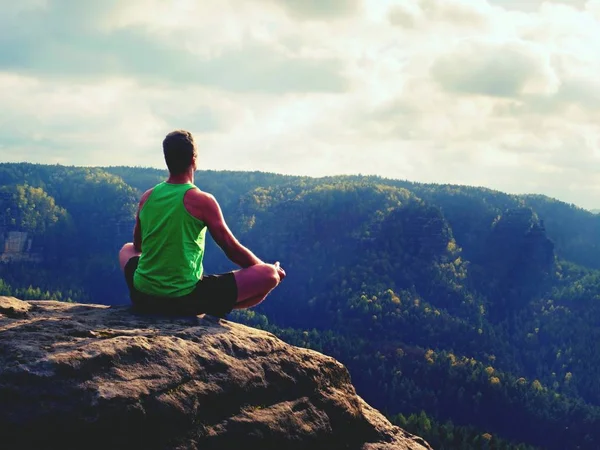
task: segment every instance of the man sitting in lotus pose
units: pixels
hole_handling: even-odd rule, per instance
[[[234,309],[248,308],[260,303],[287,275],[278,262],[271,264],[264,263],[234,237],[226,224],[218,202],[211,194],[202,191],[194,186],[194,173],[197,168],[197,150],[192,134],[186,131],[178,130],[168,134],[163,142],[164,157],[169,171],[169,178],[143,194],[139,203],[134,230],[133,243],[125,244],[119,254],[119,260],[129,288],[132,303],[141,309],[180,314],[210,314],[221,318]],[[206,229],[232,262],[239,265],[242,269],[219,275],[204,275],[202,262],[204,254]]]

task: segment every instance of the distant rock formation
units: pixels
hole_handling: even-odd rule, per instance
[[[7,232],[0,232],[0,239],[3,244],[0,253],[0,262],[21,261],[41,261],[41,255],[31,253],[32,239],[27,232],[21,231],[9,231]]]
[[[357,395],[344,366],[334,359],[313,351],[288,345],[269,333],[211,317],[175,318],[136,315],[127,308],[42,301],[25,302],[12,298],[0,297],[0,433],[2,449],[232,449],[359,449],[368,450],[391,449],[421,450],[430,449],[427,443],[393,425]]]

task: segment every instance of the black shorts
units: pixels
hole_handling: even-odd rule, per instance
[[[237,286],[233,272],[215,275],[204,275],[191,293],[181,297],[159,297],[146,294],[136,289],[133,283],[134,274],[139,262],[139,255],[129,259],[124,268],[124,274],[130,293],[130,297],[135,309],[141,312],[180,315],[189,315],[208,314],[219,317],[223,317],[231,311],[237,300]]]

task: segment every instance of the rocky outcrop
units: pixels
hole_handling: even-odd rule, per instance
[[[314,351],[290,346],[269,333],[212,317],[174,318],[138,315],[128,308],[41,301],[26,302],[0,296],[0,446],[4,449],[262,449],[431,449],[424,441],[394,426],[357,395],[344,366],[335,360]]]

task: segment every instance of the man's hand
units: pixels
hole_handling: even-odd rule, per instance
[[[280,266],[280,262],[278,261],[274,263],[275,268],[276,268],[280,278],[280,282],[281,281],[286,277],[286,273],[282,267]]]

